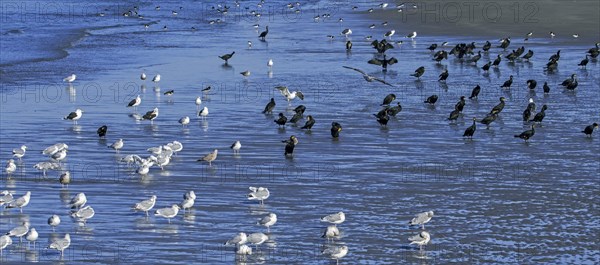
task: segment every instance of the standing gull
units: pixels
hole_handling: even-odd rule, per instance
[[[83,222],[84,224],[85,225],[88,219],[90,219],[95,215],[95,211],[94,210],[91,206],[88,205],[84,207],[73,213],[72,213],[71,217],[76,218],[79,222]]]
[[[267,63],[267,67],[268,66],[270,70],[272,69],[273,65],[274,64],[272,59],[269,59]]]
[[[30,201],[31,192],[27,190],[26,194],[19,198],[10,202],[6,205],[6,208],[20,208],[20,212],[22,213],[23,212],[22,208],[28,205]]]
[[[197,160],[198,161],[204,161],[209,162],[209,166],[212,166],[212,162],[217,159],[218,151],[217,149],[214,149],[213,152],[212,152]]]
[[[185,211],[192,208],[195,202],[196,197],[194,192],[192,191],[191,191],[183,195],[184,199],[180,205],[180,207],[184,212],[185,214]],[[189,196],[192,195],[193,193],[193,196]]]
[[[265,216],[258,221],[257,224],[257,225],[261,225],[267,227],[267,232],[270,232],[270,227],[274,225],[277,221],[277,215],[274,213],[270,213],[266,216]]]
[[[247,239],[248,243],[255,245],[258,250],[258,246],[268,240],[268,236],[266,234],[258,232],[259,233],[253,233],[249,235],[248,235]]]
[[[336,265],[339,264],[339,260],[344,257],[348,254],[348,248],[345,244],[341,246],[331,246],[323,250],[322,254],[329,255],[331,259],[335,259],[336,261]]]
[[[264,200],[268,199],[270,195],[268,188],[261,187],[255,188],[257,187],[249,187],[249,191],[250,189],[252,191],[247,196],[249,200],[259,200],[261,205],[265,204],[264,203]]]
[[[157,118],[159,114],[159,109],[155,107],[152,111],[149,111],[144,114],[142,118],[144,120],[150,120],[151,122],[151,124],[153,124],[153,120]]]
[[[10,245],[12,244],[12,239],[7,235],[4,235],[0,236],[0,257],[3,253],[3,249],[4,249]]]
[[[423,246],[428,244],[430,240],[430,235],[428,232],[424,231],[423,231],[418,234],[414,236],[408,238],[409,241],[411,241],[410,245],[415,244],[419,245],[420,250],[422,250]]]
[[[181,127],[184,127],[190,123],[190,119],[189,116],[185,116],[181,118],[177,121],[183,126]]]
[[[160,216],[166,218],[170,224],[170,219],[175,217],[178,213],[180,208],[177,204],[174,204],[170,207],[158,209],[155,212],[155,216]]]
[[[26,221],[22,223],[22,225],[15,227],[9,231],[6,235],[11,236],[18,237],[20,242],[22,242],[23,236],[24,236],[28,233],[30,225],[31,224],[27,221]]]
[[[10,175],[16,171],[17,167],[13,159],[9,159],[5,167],[5,172],[8,174],[6,175]]]
[[[246,243],[247,241],[247,234],[243,232],[241,232],[235,236],[231,239],[225,242],[224,245],[238,245],[238,246]]]
[[[330,238],[333,242],[333,239],[338,237],[340,236],[340,232],[336,225],[329,225],[324,231],[322,236],[320,237],[325,238],[326,238],[329,243]]]
[[[239,150],[240,150],[242,146],[240,141],[236,141],[229,147],[233,150],[234,154],[239,154]]]
[[[119,139],[112,144],[107,147],[110,148],[111,148],[115,150],[117,154],[118,152],[119,154],[119,150],[123,148],[124,144],[123,140],[121,139]]]
[[[84,206],[87,202],[87,198],[85,194],[83,193],[78,193],[78,194],[74,196],[71,200],[69,204],[69,207],[72,209],[80,208]]]
[[[26,152],[27,146],[23,145],[21,147],[17,149],[13,149],[12,151],[13,157],[17,158],[17,159],[21,160],[23,156],[24,156]]]
[[[200,106],[202,102],[202,101],[200,96],[199,96],[195,99],[195,103],[197,107],[197,109],[198,111]]]
[[[335,225],[333,226],[337,226],[337,224],[340,224],[344,222],[345,220],[345,215],[344,213],[340,211],[340,212],[333,214],[328,215],[321,218],[321,222],[327,222],[333,224]]]
[[[421,225],[423,230],[424,229],[424,224],[430,221],[434,214],[434,212],[432,211],[427,211],[429,212],[425,212],[417,214],[409,223],[409,225]]]
[[[148,211],[150,211],[154,206],[156,202],[157,197],[156,195],[152,195],[150,198],[137,203],[134,205],[133,209],[137,211],[144,211],[147,217],[148,217]]]
[[[60,175],[59,180],[59,184],[60,182],[63,188],[66,184],[67,188],[71,181],[71,175],[69,171],[66,171]]]
[[[35,228],[30,228],[29,232],[27,233],[26,238],[29,242],[28,243],[28,249],[31,243],[32,241],[35,249],[36,240],[37,240],[39,235]]]
[[[162,75],[158,74],[154,76],[152,82],[156,83],[160,82],[161,78],[161,76]]]
[[[64,250],[68,248],[70,246],[71,240],[70,235],[67,233],[64,238],[65,239],[58,239],[51,243],[48,248],[51,249],[55,249],[61,252],[61,258],[64,254]]]
[[[70,120],[74,121],[75,124],[77,124],[77,120],[79,120],[82,116],[83,111],[80,109],[76,109],[75,111],[68,114],[67,116],[63,117],[63,120]]]
[[[77,77],[75,74],[72,74],[68,76],[63,79],[64,83],[65,82],[71,83],[75,81]]]
[[[133,107],[135,111],[136,109],[137,111],[137,105],[138,107],[141,103],[141,99],[140,95],[136,95],[138,96],[132,100],[128,103],[127,107]]]
[[[0,206],[4,206],[3,205],[10,202],[14,200],[13,195],[7,190],[5,190],[0,193],[1,194],[0,199]]]
[[[61,223],[61,220],[59,216],[55,214],[48,218],[50,219],[47,220],[48,226],[49,224],[52,228],[53,233],[54,232],[56,227]]]
[[[205,118],[209,115],[209,111],[207,107],[205,106],[198,114],[199,118],[200,116],[202,120],[207,119]]]

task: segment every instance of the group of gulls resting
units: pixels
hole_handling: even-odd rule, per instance
[[[141,175],[147,175],[151,167],[163,169],[168,166],[173,156],[184,149],[182,143],[175,141],[166,144],[147,148],[150,155],[144,157],[134,154],[124,155],[119,161],[130,166],[136,166],[135,173]],[[476,67],[483,54],[491,52],[492,45],[488,40],[478,52],[476,42],[456,44],[450,51],[443,50],[449,43],[433,44],[428,48],[433,54],[432,59],[439,64],[453,54],[461,63]],[[270,240],[269,235],[271,229],[278,221],[276,214],[271,212],[257,220],[256,224],[267,228],[267,233],[258,232],[247,234],[242,231],[224,244],[235,245],[235,252],[245,260],[254,250],[247,245],[254,245],[257,251],[261,244]],[[345,212],[340,212],[322,217],[321,221],[329,224],[322,233],[328,244],[323,253],[338,262],[348,254],[349,248],[343,244],[335,244],[334,240],[342,237],[338,225],[346,221]],[[386,52],[394,48],[392,38],[396,31],[391,30],[382,35],[384,39],[371,41],[371,45],[378,53],[366,63],[378,66],[385,72],[393,65],[399,63],[399,59],[387,56]],[[49,170],[62,171],[69,147],[66,143],[58,143],[46,148],[41,153],[49,158],[33,166],[45,176]],[[528,124],[529,129],[513,136],[528,141],[536,134],[536,124],[541,124],[550,106],[544,105],[538,110],[532,97],[523,113],[523,122]],[[86,195],[82,192],[74,196],[65,207],[70,208],[69,217],[85,226],[95,214],[95,210],[89,205]],[[0,247],[2,251],[13,243],[12,238],[17,237],[21,243],[24,236],[27,241],[35,243],[39,235],[30,222],[23,222],[0,237]],[[382,110],[373,115],[381,126],[387,126],[390,119],[402,111],[402,107],[395,94],[390,93],[381,101]],[[183,196],[183,202],[155,210],[154,216],[164,218],[169,222],[178,215],[180,210],[186,211],[193,208],[196,198],[194,191],[188,191]],[[293,109],[295,114],[289,120],[284,113],[279,113],[274,121],[282,129],[289,123],[295,124],[304,118],[304,123],[300,130],[312,130],[317,120],[311,115],[304,116],[307,106],[299,105]],[[421,250],[431,241],[431,235],[425,229],[425,225],[433,218],[433,210],[416,215],[408,224],[413,225],[420,225],[424,231],[408,238],[411,244],[417,244]],[[472,125],[465,129],[463,137],[473,138],[477,122],[489,128],[502,112],[506,103],[506,97],[500,97],[499,102],[481,119],[473,118]],[[10,191],[3,191],[0,198],[0,205],[7,209],[18,208],[20,212],[29,204],[32,195],[30,191],[15,199]],[[12,152],[13,159],[8,160],[4,171],[9,177],[17,171],[18,165],[14,159],[22,160],[26,154],[27,146],[23,145]],[[262,187],[250,187],[247,199],[258,201],[263,208],[265,202],[270,196],[269,188]],[[527,61],[535,55],[532,49],[527,51],[523,45],[503,57],[512,63],[518,60]],[[157,202],[157,195],[153,195],[132,205],[132,210],[144,212],[147,218]],[[304,100],[305,96],[300,90],[294,90],[282,85],[275,87],[290,106],[295,99]],[[447,119],[450,123],[454,123],[462,117],[462,112],[467,104],[466,97],[461,95]],[[375,81],[389,87],[396,88],[394,84],[354,67],[344,66],[342,67],[360,73],[364,80],[371,83]],[[47,247],[61,252],[61,256],[70,245],[71,241],[70,233],[66,233],[63,238],[56,239]],[[280,142],[285,144],[284,155],[289,158],[293,157],[295,147],[299,144],[298,136],[292,135]],[[577,65],[585,69],[590,60],[595,61],[600,53],[600,44],[596,43],[595,47],[588,50],[584,59]],[[544,71],[550,75],[557,70],[561,55],[560,50],[549,58]],[[146,120],[152,123],[159,117],[159,109],[155,107],[141,115],[135,114],[138,120]],[[209,109],[203,105],[202,98],[196,97],[195,102],[199,119],[208,119]],[[560,84],[567,90],[575,90],[578,86],[577,74],[573,74]],[[207,162],[210,168],[217,158],[219,149],[213,151],[200,157],[196,161]],[[492,68],[498,68],[503,58],[499,53],[494,61],[489,61],[480,68],[486,73]],[[84,111],[78,108],[62,118],[76,123],[82,118]],[[63,171],[58,179],[63,188],[68,188],[72,179],[70,171]],[[343,127],[339,122],[333,121],[330,128],[332,138],[339,138]],[[119,139],[106,147],[118,153],[125,148],[125,139]],[[53,231],[61,224],[61,215],[53,214],[48,219],[48,224]],[[272,97],[261,112],[266,115],[272,115],[276,105],[276,100]],[[350,51],[353,46],[350,37],[354,32],[350,29],[345,29],[340,33],[346,37],[345,48]],[[142,98],[138,95],[125,106],[135,110],[142,105]],[[421,66],[409,75],[419,80],[426,74],[426,66]],[[598,126],[598,122],[585,127],[581,132],[590,137]],[[498,88],[506,90],[511,88],[515,80],[512,75]],[[98,137],[105,138],[109,131],[109,126],[103,125],[97,129]],[[233,51],[218,57],[227,65],[237,52]],[[439,76],[439,82],[446,82],[451,76],[446,66]],[[502,38],[498,47],[504,51],[510,46],[511,38]],[[477,100],[482,87],[478,84],[472,91],[469,100]],[[439,99],[438,95],[432,95],[423,100],[427,105],[435,105]],[[234,154],[239,154],[242,144],[236,139],[230,146]],[[537,80],[529,79],[526,83],[527,88],[532,91],[537,87]],[[267,25],[264,31],[257,36],[261,41],[265,41],[270,29]],[[184,127],[190,123],[190,116],[184,116],[177,121]],[[78,78],[74,73],[63,79],[70,84]],[[550,85],[544,81],[543,88],[545,94],[550,93]],[[156,74],[151,81],[157,83],[161,81],[161,74]],[[405,36],[413,41],[417,36],[417,32],[413,32]],[[128,17],[139,13],[136,6],[134,12],[130,11],[123,15]],[[250,76],[250,70],[239,73],[245,78]],[[270,58],[266,65],[271,69],[274,61]],[[146,80],[148,76],[143,72],[139,79]],[[315,21],[329,17],[318,15]],[[174,90],[168,90],[165,95],[173,95]],[[208,86],[201,91],[208,92],[212,88]],[[405,10],[403,3],[397,10]],[[532,37],[533,33],[528,33],[526,40]],[[298,8],[298,3],[287,7]],[[252,48],[252,42],[248,41],[248,48]],[[220,12],[227,12],[225,6]],[[394,43],[401,45],[401,41]]]

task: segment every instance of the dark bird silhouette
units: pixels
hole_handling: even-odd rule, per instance
[[[439,76],[439,80],[437,81],[443,81],[445,82],[449,75],[449,74],[447,69],[445,69]]]
[[[505,105],[505,100],[507,100],[503,97],[500,97],[500,103],[493,107],[491,111],[490,110],[490,114],[499,114],[504,109]]]
[[[302,117],[302,114],[300,113],[295,113],[289,121],[290,123],[294,123],[294,124],[299,121]]]
[[[481,88],[478,84],[472,91],[470,96],[469,99],[478,98],[478,96],[481,90]]]
[[[529,61],[529,59],[533,57],[534,53],[532,50],[528,50],[528,52],[521,58],[528,61]]]
[[[266,26],[266,30],[260,33],[259,38],[264,41],[266,37],[269,32],[269,28],[270,27]]]
[[[532,121],[536,123],[541,123],[545,117],[545,112],[547,109],[547,105],[543,105],[540,111],[534,117]]]
[[[549,61],[559,61],[560,57],[560,52],[562,51],[558,50],[557,53],[552,55],[549,59]]]
[[[532,80],[527,80],[527,84],[526,82],[528,88],[531,89],[535,89],[537,85],[537,81],[530,79]]]
[[[530,108],[526,108],[523,113],[522,115],[523,119],[524,122],[528,122],[529,121],[531,116],[531,112]]]
[[[460,115],[460,111],[456,109],[452,111],[447,119],[448,120],[452,122],[457,120],[458,119]]]
[[[262,113],[265,114],[271,114],[276,105],[274,98],[271,98],[270,102],[266,105]]]
[[[586,136],[591,137],[595,129],[599,127],[598,123],[592,123],[594,124],[585,127],[583,131],[580,132],[585,133]]]
[[[311,130],[315,123],[315,122],[314,118],[310,115],[308,115],[305,124],[301,129],[304,129]]]
[[[465,100],[465,96],[461,96],[459,102],[458,101],[455,105],[455,109],[459,111],[460,112],[462,112],[466,103]]]
[[[502,59],[500,54],[498,54],[496,59],[493,61],[492,65],[495,67],[497,67],[500,63]]]
[[[394,94],[388,94],[383,100],[383,104],[382,102],[381,106],[388,105],[393,102],[396,98],[396,95]]]
[[[173,95],[174,94],[174,90],[169,90],[165,92],[162,94],[169,96]]]
[[[486,72],[489,71],[490,67],[492,63],[491,61],[487,61],[489,62],[487,63],[480,68],[482,69]]]
[[[491,43],[489,41],[485,41],[487,42],[482,46],[482,50],[485,52],[489,51],[490,47],[491,49]]]
[[[401,102],[397,102],[397,105],[389,108],[387,108],[387,113],[391,116],[395,116],[400,112],[402,111],[402,107],[400,103]]]
[[[387,70],[388,65],[392,65],[398,62],[398,60],[397,59],[393,57],[389,59],[387,59],[385,53],[382,60],[375,58],[372,59],[367,62],[370,64],[378,65],[382,66],[382,70],[384,71],[388,71]]]
[[[285,126],[285,125],[287,122],[287,118],[283,113],[279,113],[279,118],[273,121],[276,123],[281,127],[281,126]]]
[[[332,122],[332,125],[330,130],[333,138],[338,138],[340,133],[342,129],[342,125],[336,122]]]
[[[441,61],[448,58],[448,52],[442,50],[437,52],[436,52],[433,57],[433,58],[439,65],[441,62]]]
[[[472,139],[473,136],[476,130],[476,119],[474,116],[472,125],[467,128],[464,132],[463,137],[467,137]]]
[[[535,135],[535,128],[534,130],[535,125],[532,125],[530,130],[527,130],[518,135],[514,135],[515,138],[520,138],[524,140],[526,141],[524,142],[528,142],[529,139]]]
[[[587,54],[586,57],[577,65],[580,66],[582,68],[586,68],[587,65],[589,61],[588,56]]]
[[[379,124],[384,127],[387,127],[387,124],[389,120],[389,116],[387,112],[388,111],[384,111],[382,115],[376,114],[372,114],[376,117]],[[332,137],[333,135],[333,130],[332,132]]]
[[[507,49],[511,42],[511,41],[510,37],[506,38],[505,38],[501,40],[501,44],[500,44],[499,48],[501,48],[505,50],[506,50],[506,47]]]
[[[295,113],[299,113],[299,114],[303,115],[306,109],[307,108],[303,105],[298,105],[300,106],[297,106],[294,110]]]
[[[548,82],[544,82],[543,90],[545,94],[551,93],[550,92],[550,88],[547,83]]]
[[[225,64],[228,64],[228,60],[232,58],[235,53],[235,51],[231,52],[233,53],[227,54],[220,56],[218,57],[225,61]]]
[[[424,102],[424,103],[428,103],[432,105],[436,103],[438,99],[438,96],[436,95],[431,95],[431,96],[427,98]]]
[[[502,88],[508,88],[506,89],[510,88],[513,82],[513,77],[514,76],[510,75],[509,80],[506,80],[501,87]]]
[[[105,137],[107,133],[108,127],[106,125],[102,125],[104,126],[99,127],[97,131],[98,136],[101,137]]]
[[[422,67],[417,68],[413,74],[411,74],[411,76],[417,77],[419,80],[422,75],[423,75],[425,71],[425,67],[424,66],[420,66]]]
[[[489,130],[489,125],[494,121],[496,120],[497,116],[497,114],[488,114],[485,118],[480,121],[480,123],[486,125],[486,126]]]
[[[346,50],[349,51],[352,49],[352,45],[353,45],[351,41],[348,40],[346,43]]]
[[[435,44],[431,44],[427,49],[431,51],[435,51],[433,50],[437,49],[438,45],[434,43]]]
[[[289,157],[293,156],[293,154],[295,147],[298,143],[296,136],[292,135],[288,140],[284,140],[281,142],[286,143],[284,154],[284,156]]]

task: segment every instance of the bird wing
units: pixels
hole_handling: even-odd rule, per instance
[[[379,65],[379,66],[383,64],[384,63],[380,60],[375,58],[372,59],[367,62],[370,64]]]
[[[381,79],[373,77],[375,78],[372,79],[382,83],[393,87],[393,85]]]
[[[304,100],[304,96],[302,92],[301,91],[297,91],[296,93],[297,97],[298,97],[302,100]]]
[[[398,63],[398,60],[395,58],[393,57],[389,59],[388,64],[390,65],[394,65],[392,64]]]
[[[282,95],[286,97],[291,94],[290,93],[290,92],[288,88],[284,86],[276,86],[278,87],[274,87],[279,90]]]
[[[367,75],[365,72],[359,69],[346,66],[343,66],[344,68],[351,69],[360,73],[363,75]]]

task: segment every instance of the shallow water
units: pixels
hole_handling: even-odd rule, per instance
[[[598,120],[599,93],[598,62],[591,62],[585,71],[575,66],[593,44],[563,39],[514,40],[511,49],[523,45],[536,51],[531,62],[502,63],[500,68],[487,74],[453,58],[437,66],[426,47],[435,42],[476,42],[479,48],[486,39],[426,35],[387,52],[401,61],[384,74],[376,67],[365,63],[374,55],[364,35],[380,36],[388,29],[367,30],[368,24],[379,23],[347,9],[320,3],[304,3],[302,16],[291,18],[283,13],[285,3],[275,2],[268,6],[257,33],[252,26],[256,21],[232,11],[221,24],[208,25],[209,20],[219,18],[207,5],[187,2],[175,17],[170,14],[179,4],[163,4],[158,12],[149,3],[140,4],[145,20],[117,16],[134,5],[105,1],[97,5],[109,9],[105,17],[77,16],[56,26],[67,35],[85,31],[85,37],[73,42],[66,57],[39,56],[29,64],[2,58],[1,161],[8,161],[12,149],[26,143],[29,151],[10,180],[3,171],[1,187],[15,192],[17,197],[31,190],[33,199],[22,215],[15,210],[1,211],[0,231],[5,232],[27,219],[41,233],[36,251],[15,244],[5,249],[2,261],[60,261],[64,263],[104,263],[219,264],[236,262],[233,248],[221,244],[239,232],[267,232],[255,222],[270,211],[278,214],[278,223],[271,228],[270,239],[246,262],[250,264],[331,264],[335,262],[320,254],[323,247],[321,216],[344,210],[348,220],[339,226],[343,236],[336,244],[348,244],[349,252],[341,264],[532,263],[598,263],[598,178],[600,145],[596,137],[588,138],[578,131]],[[145,149],[175,140],[182,142],[185,147],[164,170],[153,168],[142,178],[117,160],[127,154],[149,155]],[[72,172],[73,183],[66,190],[56,181],[61,172],[51,171],[46,179],[31,166],[45,159],[40,150],[59,141],[69,144],[69,155],[63,168]],[[156,209],[180,203],[186,190],[194,190],[198,196],[193,211],[178,215],[169,225],[166,220],[131,211],[132,204],[157,194]],[[526,129],[520,117],[531,96],[540,105],[549,104],[545,120],[528,145],[512,136]],[[279,111],[290,117],[296,105],[303,103],[318,122],[310,133],[293,126],[279,129],[272,121]],[[406,239],[420,231],[406,226],[414,214],[433,209],[435,216],[425,227],[433,239],[422,253]],[[85,227],[69,219],[66,203],[78,192],[85,192],[96,213]],[[488,130],[480,124],[472,142],[461,137],[473,117],[482,118],[502,96],[508,98],[506,108]],[[404,109],[382,129],[371,115],[379,111],[382,98],[390,92],[396,94]],[[468,96],[476,84],[483,86],[478,101],[468,101],[463,115],[455,125],[445,120],[461,95]],[[142,99],[140,115],[158,106],[160,114],[153,124],[130,117],[135,111],[124,106],[139,93]],[[44,249],[52,238],[60,237],[70,232],[73,243],[61,259],[57,253]],[[271,194],[264,207],[246,199],[249,185],[269,187]],[[305,101],[294,100],[289,106],[274,87],[281,84],[305,93]],[[394,84],[396,88],[365,82],[359,74],[340,66],[354,66]],[[558,73],[548,74],[542,70],[547,58],[558,50],[563,50]],[[282,141],[294,134],[300,140],[292,159],[284,159]],[[573,73],[579,75],[579,86],[576,92],[563,91],[558,84]],[[206,121],[199,120],[193,101],[199,95],[211,113]],[[340,30],[352,27],[354,48],[346,54]],[[215,148],[221,152],[212,167],[195,161]],[[86,112],[77,125],[60,119],[78,107]],[[61,215],[62,223],[54,234],[45,222],[51,214]],[[163,76],[159,86],[138,77],[142,71]],[[274,116],[259,114],[272,96],[277,102]],[[332,139],[329,130],[332,120],[343,125],[340,139]],[[105,147],[121,137],[126,143],[120,155]],[[26,58],[19,45],[10,45],[8,58]],[[451,72],[446,87],[436,81],[444,66]],[[428,69],[419,82],[408,75],[421,65]],[[499,87],[511,74],[516,78],[511,91],[502,91]],[[243,144],[240,156],[234,156],[228,146],[237,139]],[[103,124],[109,125],[107,139],[98,139],[95,130]],[[421,102],[431,94],[440,95],[434,109]],[[332,12],[331,20],[315,24],[313,15]],[[61,79],[74,71],[79,77],[70,88]],[[266,24],[271,30],[265,43],[255,38]],[[524,85],[527,79],[537,79],[538,87],[532,95]],[[237,51],[227,67],[216,56]],[[479,62],[479,67],[502,51],[496,47]],[[183,129],[176,121],[183,116],[193,117],[189,127]],[[543,80],[553,88],[549,96],[542,93]],[[64,2],[74,10],[84,10],[78,3]],[[276,62],[271,72],[265,64],[270,57]],[[238,73],[246,70],[253,72],[246,80]],[[210,84],[213,88],[208,95],[199,91]],[[30,37],[41,33],[24,29]],[[342,26],[336,21],[339,16],[345,17]],[[174,88],[172,97],[162,94]],[[20,27],[18,23],[1,31]],[[410,29],[396,29],[399,34]]]

